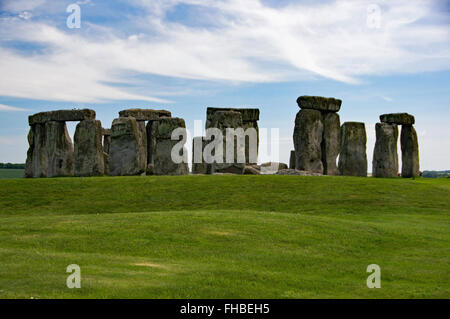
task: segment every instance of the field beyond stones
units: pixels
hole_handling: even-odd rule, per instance
[[[410,298],[450,298],[450,179],[385,179],[344,177],[254,176],[172,176],[29,179],[0,180],[0,298]],[[381,289],[369,289],[366,285],[366,266],[377,263],[381,268]],[[81,268],[81,289],[66,288],[66,266],[77,263]]]

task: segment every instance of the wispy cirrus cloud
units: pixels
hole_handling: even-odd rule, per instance
[[[13,106],[3,105],[5,104],[0,104],[0,111],[29,111],[23,108]]]
[[[135,22],[126,21],[128,28],[120,28],[120,21],[113,25],[92,22],[82,17],[82,29],[75,31],[57,27],[55,23],[34,18],[26,21],[14,18],[2,18],[0,36],[4,39],[36,44],[44,48],[36,52],[17,52],[4,41],[0,51],[0,95],[30,98],[88,102],[104,100],[145,100],[155,102],[168,102],[149,84],[145,87],[134,79],[135,75],[152,75],[193,80],[202,80],[226,83],[287,81],[322,77],[348,83],[358,83],[362,76],[432,71],[450,68],[449,21],[441,10],[439,1],[379,1],[379,24],[375,28],[367,23],[369,2],[361,0],[295,3],[274,7],[259,0],[240,1],[236,0],[211,1],[185,0],[133,0],[132,5],[143,13],[128,17]],[[185,19],[189,12],[195,12],[194,19]],[[175,15],[176,10],[182,10],[182,14]]]

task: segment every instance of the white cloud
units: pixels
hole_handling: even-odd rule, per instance
[[[28,110],[18,107],[10,106],[2,104],[0,104],[0,111],[26,111]]]
[[[256,0],[199,1],[195,0],[134,0],[134,4],[146,10],[148,16],[135,20],[142,33],[124,35],[118,33],[119,27],[96,26],[82,19],[82,26],[87,32],[72,32],[61,30],[42,22],[3,20],[0,33],[23,41],[36,42],[47,47],[41,53],[28,56],[19,54],[5,47],[0,50],[0,65],[2,72],[0,83],[0,95],[42,99],[88,102],[103,100],[138,99],[156,102],[165,102],[149,89],[145,95],[133,93],[133,88],[121,88],[104,83],[113,82],[140,85],[124,75],[151,74],[180,78],[227,82],[273,82],[315,77],[319,76],[349,83],[357,83],[361,76],[441,70],[450,68],[450,53],[448,20],[442,19],[437,2],[416,0],[408,1],[384,2],[380,6],[380,28],[370,28],[367,24],[367,1],[335,1],[322,4],[291,4],[284,7],[272,8]],[[188,23],[167,21],[166,13],[180,3],[202,7],[206,13],[197,17],[197,21],[215,22],[213,27],[192,27]]]
[[[42,5],[47,1],[44,0],[3,0],[1,6],[0,6],[3,10],[7,11],[16,12],[21,12],[27,10],[33,10],[38,7]]]

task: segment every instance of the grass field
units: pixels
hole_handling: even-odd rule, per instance
[[[297,298],[450,298],[450,179],[386,179],[339,177],[259,176],[164,176],[160,177],[114,177],[92,178],[14,179],[0,181],[0,298]],[[66,288],[66,266],[77,263],[81,267],[82,289]],[[373,263],[381,266],[381,289],[368,289],[366,285],[366,266]]]
[[[4,169],[0,168],[0,179],[4,179],[19,178],[23,178],[24,176],[24,169]]]

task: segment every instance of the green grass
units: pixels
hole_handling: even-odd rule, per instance
[[[286,298],[450,298],[450,181],[446,179],[385,179],[338,177],[259,176],[166,176],[162,177],[123,177],[2,180],[0,184],[0,298]],[[66,266],[74,263],[81,266],[82,289],[66,288]],[[381,289],[368,289],[366,285],[366,266],[373,263],[381,266]]]
[[[19,178],[23,178],[24,176],[24,169],[4,169],[0,168],[0,179],[4,179]]]

